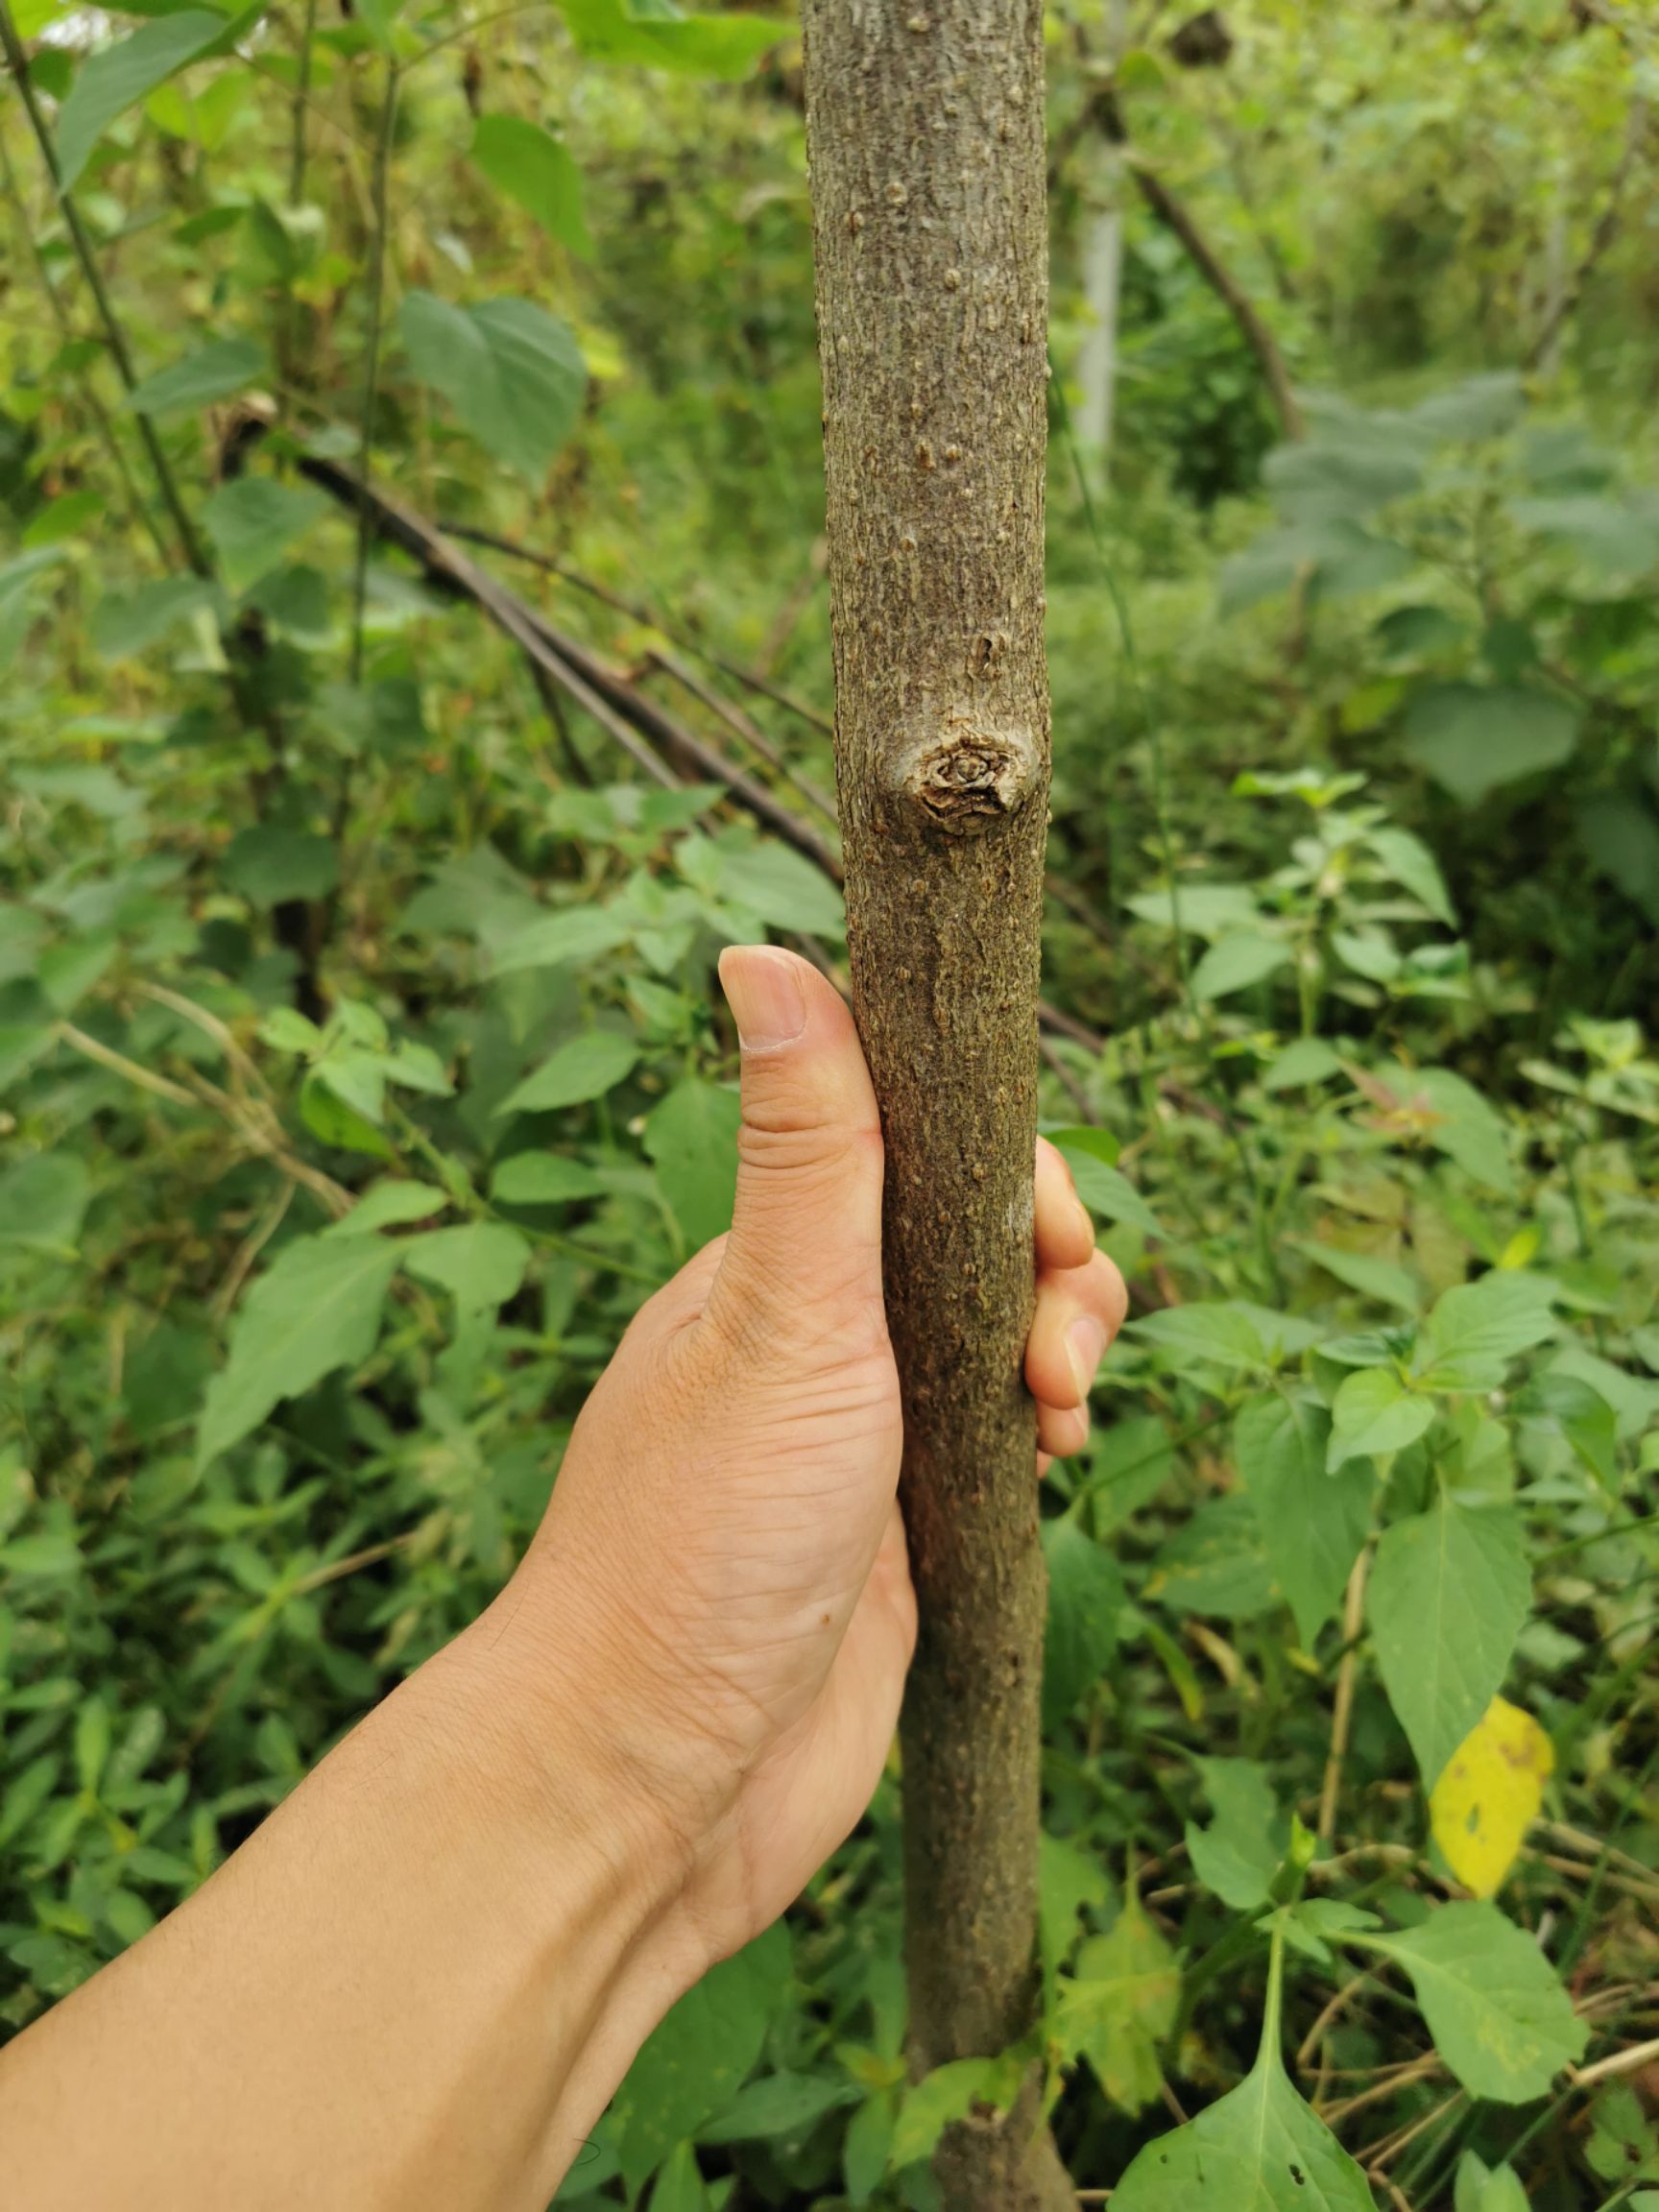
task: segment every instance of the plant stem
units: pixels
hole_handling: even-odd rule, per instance
[[[0,0],[0,42],[64,218],[76,256],[96,305],[106,343],[125,391],[131,396],[138,382],[126,338],[102,277],[92,247],[71,194],[62,185],[55,145],[34,92],[28,60],[6,0]],[[163,503],[175,528],[185,562],[196,574],[210,581],[213,569],[186,508],[150,416],[134,409],[134,419]]]
[[[372,194],[374,228],[372,241],[369,334],[362,404],[358,463],[359,479],[367,487],[370,482],[377,395],[388,240],[388,179],[399,84],[399,70],[396,57],[388,57],[373,164]],[[373,517],[367,502],[360,507],[354,578],[350,679],[354,685],[361,682],[364,657],[364,631],[369,556],[373,535]]]
[[[1350,1574],[1346,1594],[1343,1622],[1344,1651],[1336,1680],[1330,1749],[1326,1766],[1316,1832],[1321,1841],[1329,1843],[1334,1836],[1351,1724],[1358,1660],[1358,1647],[1363,1629],[1365,1594],[1372,1548],[1368,1539]]]

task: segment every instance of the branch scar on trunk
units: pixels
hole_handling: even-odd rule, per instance
[[[977,837],[1007,818],[1036,790],[1043,777],[1042,752],[1032,733],[1015,728],[994,726],[966,709],[947,717],[945,728],[902,742],[892,756],[890,773],[895,791],[918,806],[935,828],[954,837]]]

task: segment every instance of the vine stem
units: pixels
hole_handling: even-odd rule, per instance
[[[1343,1616],[1344,1650],[1336,1681],[1330,1749],[1326,1765],[1316,1831],[1320,1840],[1328,1843],[1334,1837],[1350,1732],[1358,1661],[1358,1647],[1363,1628],[1365,1597],[1372,1549],[1369,1540],[1358,1557],[1348,1578]]]
[[[370,483],[376,409],[388,239],[388,178],[399,86],[399,66],[396,57],[389,55],[374,154],[372,193],[374,227],[371,265],[370,320],[359,440],[358,475],[365,487]],[[367,502],[360,507],[354,578],[350,680],[356,685],[362,679],[368,566],[374,527]]]
[[[7,0],[0,0],[0,42],[68,229],[75,255],[93,298],[107,346],[126,393],[131,397],[138,383],[131,353],[72,195],[63,185],[55,144],[35,94],[26,55]],[[204,547],[188,514],[150,415],[134,408],[134,419],[164,506],[175,528],[186,565],[200,577],[211,581],[212,571]]]

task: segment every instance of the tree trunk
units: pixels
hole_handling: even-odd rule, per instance
[[[1000,2053],[1028,2033],[1035,2016],[1040,1676],[1046,1586],[1037,1526],[1033,1413],[1020,1372],[1031,1308],[1039,934],[1048,778],[1048,709],[1043,630],[1046,280],[1041,10],[1035,0],[805,0],[805,77],[823,373],[839,780],[854,1005],[882,1111],[887,1147],[885,1288],[906,1414],[902,1495],[923,1623],[902,1721],[911,2064],[919,2074],[954,2058]],[[979,2118],[950,2130],[936,2166],[948,2212],[1035,2212],[1073,2201],[1028,2085],[1007,2120]]]

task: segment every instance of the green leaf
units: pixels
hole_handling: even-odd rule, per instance
[[[490,967],[493,975],[586,963],[627,942],[631,926],[620,916],[601,906],[586,905],[560,909],[503,935],[490,934]]]
[[[1497,787],[1558,765],[1572,755],[1577,742],[1583,713],[1576,705],[1553,694],[1514,685],[1480,685],[1459,683],[1431,686],[1418,694],[1406,714],[1404,730],[1407,751],[1419,765],[1465,805],[1476,805]]]
[[[1152,1561],[1153,1573],[1142,1594],[1172,1610],[1227,1620],[1254,1619],[1270,1609],[1275,1600],[1271,1569],[1262,1543],[1254,1507],[1246,1496],[1236,1493],[1209,1500],[1162,1547]]]
[[[651,2212],[708,2212],[709,2200],[692,2145],[683,2142],[675,2147],[663,2164],[651,2199]]]
[[[1249,930],[1261,918],[1254,892],[1245,884],[1181,882],[1173,900],[1167,888],[1134,896],[1125,902],[1127,908],[1142,920],[1169,930],[1179,925],[1180,931],[1216,939],[1238,929]]]
[[[491,1196],[500,1204],[529,1207],[561,1205],[598,1196],[606,1190],[603,1181],[583,1164],[559,1155],[534,1151],[517,1154],[500,1163],[492,1175]]]
[[[1334,1473],[1326,1472],[1331,1425],[1329,1413],[1312,1400],[1285,1398],[1273,1393],[1251,1399],[1239,1409],[1234,1433],[1239,1475],[1257,1514],[1262,1538],[1280,1588],[1292,1610],[1302,1646],[1310,1650],[1321,1627],[1337,1613],[1349,1575],[1363,1545],[1369,1525],[1374,1478],[1369,1466],[1349,1464]]]
[[[1141,2151],[1112,2195],[1112,2212],[1375,2212],[1374,2199],[1363,2173],[1288,2082],[1277,2047],[1279,2021],[1276,1971],[1260,2055],[1245,2081],[1183,2127],[1154,2140]]]
[[[1070,1165],[1076,1155],[1082,1155],[1109,1167],[1117,1166],[1121,1148],[1118,1139],[1107,1129],[1091,1125],[1053,1127],[1045,1125],[1043,1133],[1047,1140],[1066,1154]]]
[[[630,2200],[636,2199],[646,2178],[677,2144],[686,2140],[728,2103],[759,2057],[770,2019],[784,1991],[790,1969],[790,1945],[781,1922],[733,1957],[714,1967],[676,2004],[641,2047],[613,2104],[613,2118],[618,2131],[622,2173]]]
[[[1117,1647],[1118,1621],[1127,1599],[1123,1579],[1116,1560],[1069,1515],[1044,1523],[1042,1534],[1048,1583],[1043,1686],[1044,1726],[1055,1729],[1110,1663]]]
[[[1199,1757],[1194,1761],[1214,1816],[1206,1828],[1189,1819],[1184,1829],[1190,1862],[1200,1881],[1235,1911],[1251,1911],[1265,1903],[1287,1845],[1289,1831],[1263,1767],[1249,1759]]]
[[[1390,1368],[1375,1367],[1353,1373],[1340,1384],[1332,1407],[1332,1431],[1328,1451],[1328,1469],[1333,1476],[1352,1457],[1389,1455],[1404,1449],[1428,1431],[1435,1410],[1430,1399],[1413,1394]]]
[[[476,124],[470,154],[473,163],[499,188],[526,211],[554,238],[584,259],[591,256],[594,247],[584,217],[582,174],[562,140],[536,122],[505,115],[484,115]]]
[[[664,0],[630,11],[621,0],[559,0],[579,51],[591,58],[616,63],[651,66],[734,83],[750,75],[758,57],[790,36],[794,26],[783,21],[746,14],[685,14]]]
[[[1503,1119],[1472,1085],[1449,1070],[1427,1068],[1401,1073],[1398,1085],[1407,1097],[1423,1100],[1433,1119],[1427,1132],[1430,1142],[1479,1182],[1506,1194],[1514,1190],[1514,1173],[1509,1158],[1507,1133]]]
[[[156,86],[224,37],[228,26],[225,15],[204,11],[190,11],[153,21],[115,44],[94,54],[84,62],[59,114],[57,152],[60,183],[66,191],[76,184],[97,141],[110,123]]]
[[[724,835],[707,841],[717,856],[712,871],[720,898],[772,927],[842,938],[847,930],[842,892],[811,862],[791,848],[770,839],[752,843]],[[691,855],[682,847],[681,864],[684,869]]]
[[[1393,827],[1381,827],[1368,831],[1364,840],[1386,873],[1448,927],[1455,927],[1457,920],[1438,864],[1429,848],[1411,832]]]
[[[1086,1905],[1105,1906],[1109,1892],[1107,1878],[1099,1860],[1076,1844],[1045,1832],[1040,1839],[1040,1895],[1039,1908],[1040,1950],[1046,1970],[1051,1974],[1069,1953],[1077,1932],[1077,1917]]]
[[[1431,1790],[1450,1759],[1481,1718],[1500,1688],[1530,1603],[1531,1580],[1519,1521],[1508,1507],[1470,1508],[1440,1489],[1431,1509],[1394,1523],[1382,1535],[1369,1580],[1367,1613],[1380,1671],[1388,1698],[1411,1743],[1427,1790]]]
[[[1094,1214],[1139,1229],[1150,1236],[1162,1236],[1162,1227],[1145,1200],[1124,1175],[1094,1154],[1075,1145],[1072,1132],[1061,1132],[1053,1141],[1058,1144],[1071,1172],[1078,1196]]]
[[[1268,1350],[1254,1317],[1238,1303],[1198,1301],[1141,1316],[1129,1325],[1138,1336],[1153,1345],[1178,1373],[1214,1366],[1230,1372],[1264,1368],[1270,1364]]]
[[[1460,2159],[1455,2181],[1455,2212],[1528,2212],[1527,2194],[1512,2168],[1504,2165],[1490,2171],[1475,2152],[1465,2151]]]
[[[250,475],[236,478],[216,491],[202,509],[201,521],[220,559],[229,588],[240,592],[276,565],[292,542],[312,526],[328,508],[325,496],[311,488],[288,485],[267,476]]]
[[[1084,1944],[1073,1975],[1061,1979],[1056,2026],[1065,2046],[1088,2059],[1110,2101],[1134,2114],[1157,2099],[1163,2081],[1157,2049],[1174,2027],[1182,1976],[1173,1951],[1146,1916],[1131,1888],[1111,1933]]]
[[[640,1052],[633,1040],[613,1031],[590,1030],[565,1043],[517,1086],[494,1108],[495,1115],[552,1111],[598,1098],[620,1082],[637,1065]]]
[[[1310,600],[1317,602],[1377,590],[1397,579],[1413,565],[1411,556],[1402,545],[1376,536],[1349,517],[1295,521],[1263,534],[1243,551],[1221,564],[1216,599],[1222,614],[1236,613],[1290,590],[1304,580]]]
[[[965,2118],[976,2106],[1006,2111],[1018,2091],[1022,2070],[1019,2060],[1005,2056],[995,2058],[965,2058],[939,2066],[907,2090],[901,2106],[891,2145],[890,2163],[896,2171],[929,2157],[949,2125]]]
[[[333,841],[326,837],[276,827],[252,826],[237,832],[226,854],[221,867],[226,886],[263,909],[287,902],[323,899],[334,889],[339,879],[339,853]]]
[[[1263,1087],[1271,1092],[1315,1085],[1340,1071],[1341,1062],[1335,1050],[1322,1039],[1310,1037],[1295,1040],[1279,1051],[1263,1072]]]
[[[888,2169],[899,2106],[898,2093],[886,2089],[872,2097],[854,2115],[848,2128],[843,2153],[844,2172],[849,2200],[856,2208],[868,2204]]]
[[[245,339],[212,340],[140,382],[126,398],[125,405],[132,412],[156,417],[208,405],[246,389],[266,372],[265,354],[258,346]]]
[[[587,369],[569,327],[529,301],[504,298],[463,308],[418,290],[404,295],[397,321],[415,373],[447,398],[462,423],[494,455],[537,484],[575,426],[587,391]]]
[[[644,1149],[656,1166],[659,1184],[690,1250],[695,1251],[732,1226],[736,1176],[736,1138],[742,1115],[735,1092],[688,1076],[668,1093],[648,1118],[643,1138]]]
[[[1374,1255],[1351,1251],[1310,1238],[1288,1238],[1289,1244],[1336,1279],[1369,1298],[1414,1315],[1419,1310],[1423,1298],[1412,1277],[1404,1267]]]
[[[1222,937],[1210,947],[1192,973],[1190,983],[1193,994],[1199,1000],[1210,1001],[1255,985],[1291,962],[1293,954],[1288,943],[1253,931],[1241,931]]]
[[[1399,1963],[1408,1975],[1437,2050],[1450,2070],[1474,2096],[1519,2104],[1545,2096],[1560,2069],[1583,2056],[1589,2034],[1536,1940],[1487,1902],[1441,1905],[1417,1926],[1397,1931],[1355,1933],[1343,1939]]]
[[[20,1162],[0,1177],[0,1247],[32,1251],[59,1258],[71,1258],[91,1193],[90,1176],[84,1161],[72,1152],[37,1153]]]
[[[517,1292],[531,1259],[531,1248],[520,1232],[504,1223],[476,1221],[428,1231],[393,1247],[412,1276],[448,1292],[454,1301],[458,1319],[500,1307]]]
[[[1510,1362],[1520,1354],[1553,1334],[1552,1286],[1543,1279],[1518,1271],[1493,1270],[1472,1283],[1450,1288],[1436,1301],[1420,1336],[1415,1363],[1426,1389],[1492,1391],[1503,1384]]]
[[[416,1220],[426,1220],[446,1210],[450,1202],[446,1192],[434,1186],[418,1182],[386,1179],[366,1191],[349,1214],[320,1234],[325,1238],[334,1239],[373,1234],[385,1227],[403,1225]]]
[[[763,2077],[744,2086],[719,2114],[698,2129],[697,2142],[711,2146],[789,2136],[805,2131],[827,2112],[854,2099],[857,2093],[847,2081],[797,2073],[782,2072]]]
[[[127,595],[110,595],[99,600],[91,617],[92,645],[102,659],[112,661],[130,658],[147,650],[180,623],[213,606],[216,594],[209,582],[192,575],[158,579]]]
[[[198,1431],[197,1464],[204,1466],[253,1431],[282,1399],[301,1395],[332,1371],[358,1366],[373,1350],[378,1334],[384,1297],[400,1259],[397,1243],[366,1237],[348,1240],[302,1237],[288,1245],[244,1299],[233,1325],[228,1365],[209,1384]]]

